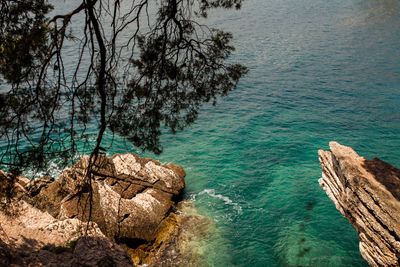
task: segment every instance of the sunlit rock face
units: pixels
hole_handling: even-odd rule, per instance
[[[161,262],[169,261],[170,251],[176,252],[183,242],[177,242],[185,239],[182,234],[200,224],[199,221],[209,221],[209,219],[199,216],[192,216],[175,213],[177,201],[185,185],[185,172],[182,167],[171,164],[163,165],[154,160],[142,158],[135,154],[117,154],[109,158],[100,154],[92,165],[91,180],[87,174],[89,157],[85,156],[70,168],[66,168],[57,179],[46,177],[31,180],[21,177],[12,178],[9,174],[0,171],[2,188],[9,183],[14,183],[14,197],[8,205],[8,213],[0,211],[0,256],[11,261],[0,261],[0,265],[19,264],[23,266],[40,266],[44,263],[57,266],[131,266],[145,261],[158,267]],[[29,239],[29,248],[25,247]],[[15,215],[9,216],[10,210]],[[69,245],[73,241],[73,248]],[[179,257],[184,258],[181,252]]]
[[[117,244],[112,242],[106,238],[95,222],[86,223],[74,218],[70,218],[63,220],[56,219],[47,212],[42,211],[23,200],[14,199],[8,205],[6,210],[0,210],[0,266],[86,266],[107,266],[102,264],[106,261],[113,264],[108,266],[116,266],[121,267],[132,266],[132,261],[127,253]]]
[[[359,245],[361,254],[368,263],[372,266],[400,266],[400,171],[391,165],[376,158],[369,160],[359,156],[352,148],[340,145],[336,142],[330,142],[330,151],[319,151],[319,158],[322,168],[322,177],[318,182],[333,202],[336,207],[357,231],[360,241]]]
[[[185,174],[183,168],[172,164],[164,165],[150,159],[142,158],[135,154],[117,154],[110,158],[103,156],[99,157],[93,167],[94,179],[91,185],[92,191],[91,195],[83,186],[87,178],[86,173],[88,158],[84,157],[76,164],[70,168],[64,170],[57,181],[69,193],[61,203],[59,218],[73,218],[77,217],[83,220],[87,220],[90,214],[91,219],[97,223],[105,235],[112,239],[118,240],[125,239],[138,239],[148,241],[154,240],[160,230],[161,222],[165,219],[174,203],[173,197],[178,196],[185,186],[184,178]],[[92,198],[92,206],[87,205]]]

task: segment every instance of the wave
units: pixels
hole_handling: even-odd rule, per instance
[[[24,176],[30,179],[38,178],[47,176],[48,177],[52,177],[55,179],[57,179],[63,170],[73,164],[78,163],[79,159],[83,157],[83,154],[78,154],[74,155],[71,161],[68,166],[65,166],[65,164],[61,163],[60,159],[55,158],[50,161],[47,169],[43,169],[39,170],[32,169],[28,170],[23,173]]]
[[[239,204],[234,202],[228,197],[221,194],[216,193],[215,189],[204,189],[204,190],[198,193],[199,194],[194,194],[190,196],[190,200],[195,201],[198,196],[207,195],[213,198],[222,200],[223,201],[225,205],[229,205],[232,206],[235,211],[237,211],[238,214],[242,214],[242,208]]]

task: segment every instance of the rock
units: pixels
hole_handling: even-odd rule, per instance
[[[4,172],[0,170],[0,204],[4,204],[9,202],[10,200],[11,199],[15,197],[19,198],[27,194],[27,189],[26,191],[25,187],[28,181],[28,179],[20,175],[18,176],[9,174]]]
[[[42,188],[47,187],[50,183],[54,182],[54,178],[50,177],[40,177],[42,178],[33,179],[29,181],[30,182],[25,185],[25,188],[28,192],[31,197],[35,196],[36,195],[40,192]]]
[[[100,266],[99,261],[102,257],[106,256],[115,263],[108,266],[131,266],[132,264],[128,254],[118,245],[108,240],[94,222],[86,223],[75,218],[63,220],[57,220],[48,213],[38,209],[23,200],[14,200],[8,207],[8,213],[0,212],[0,220],[2,229],[0,237],[0,255],[5,256],[0,262],[4,266]],[[94,260],[94,255],[102,255],[98,258]]]
[[[48,246],[44,247],[40,250],[20,255],[19,261],[13,260],[9,266],[57,266],[61,267],[82,266],[87,266],[96,267],[100,266],[111,267],[123,267],[132,266],[133,264],[128,254],[118,245],[103,237],[81,237],[73,247],[63,246]]]
[[[133,264],[128,254],[118,245],[112,242],[106,238],[92,237],[85,237],[80,239],[76,245],[71,266],[94,266],[117,267],[123,267],[132,266]]]
[[[8,236],[18,234],[19,236],[11,238],[17,242],[24,243],[24,240],[41,240],[36,242],[39,247],[34,246],[33,248],[37,249],[46,244],[52,244],[58,246],[79,238],[84,235],[104,237],[104,235],[95,223],[91,222],[88,224],[77,219],[57,220],[48,213],[39,210],[23,200],[12,202],[8,208],[9,213],[0,212],[0,217],[3,229]]]
[[[185,216],[174,213],[176,202],[185,185],[184,179],[185,173],[182,167],[171,164],[164,165],[151,159],[142,158],[135,154],[116,154],[110,158],[100,154],[92,166],[91,179],[88,179],[87,170],[90,158],[86,155],[70,168],[66,168],[56,181],[48,176],[30,181],[22,176],[15,177],[0,171],[0,175],[5,178],[0,180],[0,189],[10,189],[10,196],[1,196],[2,202],[6,203],[7,213],[0,210],[0,222],[10,239],[0,235],[0,255],[6,255],[9,261],[0,261],[0,265],[27,266],[129,266],[133,264],[131,258],[117,243],[123,244],[127,251],[136,251],[130,255],[139,263],[147,262],[153,266],[166,266],[164,262],[170,262],[178,256],[185,262],[190,263],[188,246],[180,240],[188,240],[188,233],[202,224],[206,217],[196,216]]]
[[[48,183],[44,184],[36,191],[28,190],[29,196],[24,198],[23,199],[34,206],[40,209],[49,213],[54,217],[58,217],[60,210],[60,205],[62,200],[67,196],[67,192],[63,188],[59,182],[53,180],[53,182]],[[43,178],[38,178],[31,181],[40,180]]]
[[[166,217],[173,204],[172,197],[180,194],[185,185],[184,180],[185,173],[182,167],[170,164],[164,165],[150,159],[145,159],[131,153],[129,154],[117,154],[110,158],[99,156],[93,169],[94,179],[91,185],[92,191],[92,196],[85,187],[86,178],[85,169],[88,165],[88,157],[82,158],[77,164],[63,171],[58,180],[64,190],[68,192],[68,196],[62,201],[59,215],[60,219],[76,217],[84,221],[88,219],[91,211],[91,219],[98,224],[100,228],[108,237],[116,240],[125,239],[139,239],[149,241],[154,240],[160,230],[160,224]],[[92,206],[89,210],[90,196],[92,200]]]
[[[11,262],[11,261],[15,261],[15,257],[12,253],[12,252],[6,243],[1,239],[0,240],[0,266],[10,266]]]
[[[202,255],[201,244],[205,242],[208,243],[212,237],[212,233],[214,229],[214,223],[210,218],[198,215],[190,202],[179,202],[177,213],[171,213],[162,223],[162,228],[154,242],[142,244],[137,244],[136,248],[132,248],[122,245],[129,253],[135,265],[141,265],[150,267],[169,266],[209,266]]]
[[[319,157],[322,168],[322,178],[318,180],[321,186],[334,203],[336,207],[357,231],[360,241],[359,245],[361,254],[366,261],[372,266],[400,266],[400,171],[391,165],[376,158],[369,160],[359,156],[354,150],[349,147],[343,146],[335,142],[331,142],[330,145],[331,152],[319,150]]]

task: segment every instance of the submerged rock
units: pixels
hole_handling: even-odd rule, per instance
[[[360,241],[359,245],[361,254],[366,261],[372,266],[400,266],[400,171],[391,165],[376,158],[369,160],[359,156],[354,150],[349,147],[344,146],[332,141],[329,145],[332,152],[319,150],[319,157],[322,168],[322,178],[318,180],[321,186],[334,203],[336,207],[357,231]]]

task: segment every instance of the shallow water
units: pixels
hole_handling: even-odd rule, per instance
[[[328,143],[333,140],[354,148],[360,155],[370,158],[377,156],[400,168],[400,1],[368,0],[248,0],[240,11],[214,11],[209,20],[216,26],[233,32],[236,51],[231,60],[249,66],[249,74],[241,80],[238,88],[216,106],[204,106],[195,124],[176,135],[166,133],[162,138],[165,152],[160,156],[144,154],[164,162],[172,162],[183,166],[187,172],[185,196],[194,201],[199,213],[212,217],[219,231],[211,241],[201,243],[200,250],[211,266],[367,266],[359,252],[356,232],[335,208],[318,184],[321,173],[317,153],[318,149],[328,149]],[[136,150],[119,138],[114,141],[111,153]]]

